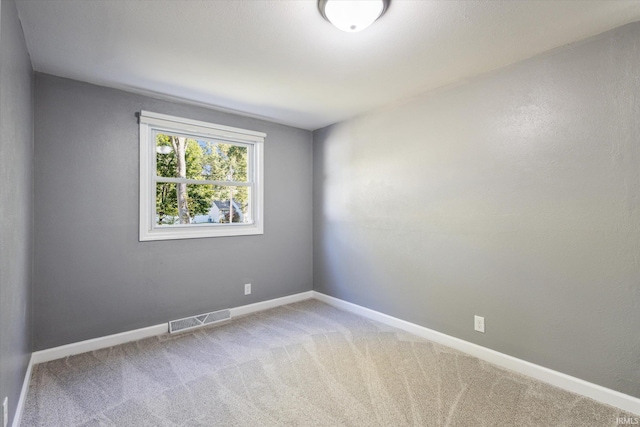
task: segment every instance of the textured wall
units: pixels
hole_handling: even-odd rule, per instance
[[[407,102],[314,132],[314,289],[640,398],[640,262],[640,24],[631,24],[600,36],[512,66],[457,86],[424,95]],[[486,334],[473,332],[473,314],[486,316]]]
[[[31,317],[30,313],[33,229],[33,87],[32,70],[14,0],[2,0],[0,6],[0,219],[0,403],[6,395],[9,399],[9,419],[13,419],[31,350]]]
[[[188,315],[247,304],[310,290],[312,286],[312,194],[312,132],[220,112],[159,100],[43,74],[36,74],[35,121],[35,196],[37,209],[34,290],[35,350],[42,349],[156,324]],[[268,133],[265,143],[265,235],[147,242],[138,242],[139,127],[135,115],[140,109]],[[243,286],[249,280],[253,285],[253,295],[243,296]]]

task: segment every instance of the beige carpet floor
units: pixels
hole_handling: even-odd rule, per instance
[[[613,408],[497,367],[454,350],[313,300],[309,300],[236,319],[227,324],[178,335],[165,335],[36,365],[32,375],[22,426],[154,426],[551,426],[615,426],[618,417],[631,416]]]

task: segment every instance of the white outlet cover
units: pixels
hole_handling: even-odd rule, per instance
[[[474,318],[474,329],[479,332],[484,333],[485,331],[485,322],[484,317],[479,316],[475,315]]]
[[[244,294],[247,295],[251,294],[251,284],[249,283],[244,285]]]

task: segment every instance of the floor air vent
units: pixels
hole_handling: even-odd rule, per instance
[[[231,319],[230,310],[228,309],[207,313],[189,317],[175,320],[169,322],[169,332],[172,333],[182,332],[188,330],[220,322]]]

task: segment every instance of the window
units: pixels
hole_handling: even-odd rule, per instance
[[[262,133],[144,111],[140,112],[140,241],[195,238],[263,234],[263,143],[266,135]]]

